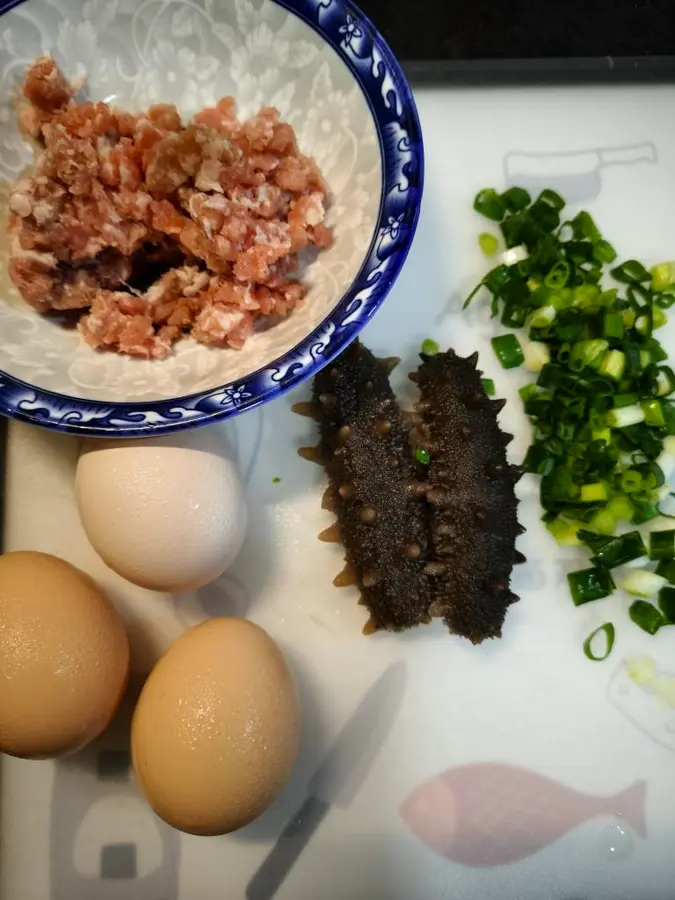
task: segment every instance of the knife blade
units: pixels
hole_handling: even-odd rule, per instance
[[[369,689],[322,762],[308,783],[308,797],[284,828],[275,845],[251,879],[246,890],[246,900],[271,900],[332,806],[348,807],[369,771],[395,718],[404,694],[406,679],[406,667],[402,660],[390,666]]]

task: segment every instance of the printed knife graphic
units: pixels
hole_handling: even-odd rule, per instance
[[[308,797],[298,811],[288,822],[273,848],[249,882],[246,892],[246,900],[272,900],[293,866],[332,806],[345,808],[349,806],[369,771],[391,727],[403,697],[406,680],[406,667],[401,660],[390,666],[370,688],[308,784]]]

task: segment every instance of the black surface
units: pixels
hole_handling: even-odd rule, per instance
[[[675,0],[548,0],[373,0],[356,0],[357,4],[372,20],[385,37],[409,75],[464,80],[487,78],[518,80],[521,75],[537,74],[542,78],[556,79],[562,73],[580,80],[599,78],[650,79],[675,79]]]

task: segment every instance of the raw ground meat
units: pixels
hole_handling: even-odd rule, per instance
[[[92,347],[142,358],[163,358],[171,354],[174,343],[188,334],[203,344],[240,349],[254,330],[288,316],[307,292],[297,277],[298,253],[311,245],[320,250],[332,245],[332,232],[323,224],[328,190],[314,161],[300,152],[292,126],[280,121],[278,110],[267,106],[246,122],[237,120],[234,98],[227,97],[196,115],[185,127],[175,106],[162,103],[137,116],[98,102],[75,103],[72,88],[53,60],[43,56],[28,69],[23,90],[27,103],[20,115],[21,130],[40,144],[33,176],[16,183],[10,198],[11,278],[25,300],[39,312],[82,310],[78,326],[85,341]]]

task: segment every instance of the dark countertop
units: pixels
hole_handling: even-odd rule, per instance
[[[675,72],[675,0],[501,0],[360,0],[355,0],[384,35],[397,57],[405,63],[412,61],[446,61],[450,70],[461,68],[464,61],[493,61],[483,69],[495,71],[503,67],[499,61],[521,61],[527,69],[531,60],[583,59],[588,64],[593,59],[604,69],[647,68],[656,71],[671,64]],[[519,68],[519,63],[510,63],[507,68]]]

